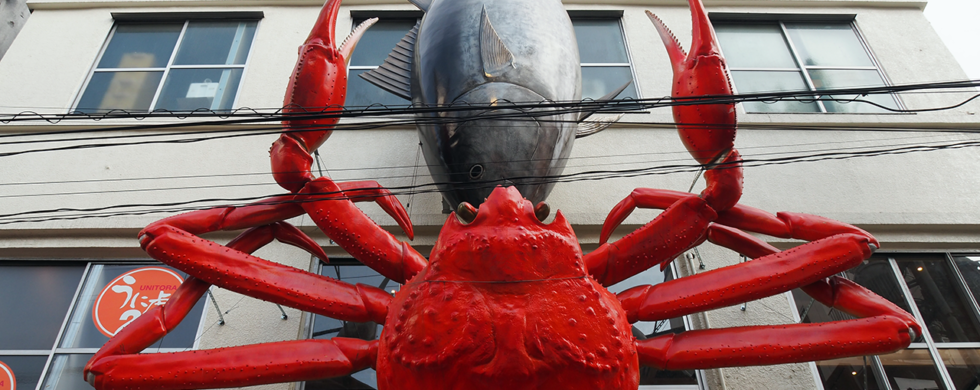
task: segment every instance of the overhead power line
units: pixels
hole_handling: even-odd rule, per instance
[[[273,194],[259,197],[224,198],[212,198],[151,204],[147,203],[121,204],[90,208],[62,208],[24,211],[0,215],[0,225],[19,223],[33,223],[60,220],[70,220],[185,211],[212,208],[214,205],[192,206],[203,203],[225,203],[240,207],[262,199],[286,194]],[[598,170],[579,172],[547,177],[513,177],[502,180],[465,183],[454,183],[472,188],[489,188],[500,184],[504,181],[511,181],[524,184],[536,184],[602,180],[696,171],[701,166],[696,164],[674,164],[615,170]],[[954,149],[980,147],[980,140],[933,145],[920,145],[847,152],[836,152],[816,153],[760,159],[746,159],[741,162],[745,167],[755,167],[848,159]],[[388,188],[395,195],[408,195],[438,192],[436,183],[414,185]],[[276,203],[299,203],[347,199],[342,193],[316,193],[314,200],[294,200]]]

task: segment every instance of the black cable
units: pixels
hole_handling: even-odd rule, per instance
[[[175,207],[207,202],[248,202],[273,196],[289,195],[279,194],[259,197],[198,199],[189,201],[152,204],[138,204],[116,205],[82,209],[64,208],[26,211],[0,215],[0,225],[16,223],[108,217],[194,210],[215,207]],[[757,167],[797,163],[826,161],[941,150],[946,150],[980,146],[980,141],[967,141],[940,145],[922,146],[913,146],[855,152],[833,152],[765,159],[747,159],[740,162],[746,167]],[[601,180],[689,172],[699,169],[701,165],[666,165],[622,170],[590,171],[546,177],[518,177],[505,179],[520,183],[535,184]],[[389,189],[393,195],[404,195],[439,192],[435,182],[413,186],[391,187]],[[317,198],[312,200],[296,200],[276,202],[267,204],[301,203],[328,200],[349,199],[338,193],[316,193]],[[472,188],[488,188],[501,184],[501,180],[476,183],[464,183]],[[51,213],[85,213],[62,216],[50,216],[24,217],[30,215]],[[155,207],[151,209],[107,212],[109,210],[131,208],[136,207]],[[170,207],[170,209],[159,209],[159,207]]]

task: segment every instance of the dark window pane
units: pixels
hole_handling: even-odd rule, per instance
[[[678,371],[660,370],[654,367],[640,366],[640,385],[697,385],[696,370],[684,370]],[[636,339],[641,340],[652,338],[667,334],[677,334],[685,331],[685,326],[681,317],[666,320],[653,322],[638,322],[633,325],[633,335]],[[658,267],[653,267],[607,288],[610,292],[619,293],[633,287],[644,285],[653,285],[673,280],[673,275],[669,267],[664,271],[660,271]]]
[[[215,22],[193,21],[189,23],[174,62],[175,65],[213,65],[244,64],[255,30],[256,22]]]
[[[821,361],[817,361],[816,364],[819,371],[825,389],[844,390],[873,390],[885,388],[878,383],[873,371],[873,357],[867,356],[854,357]]]
[[[975,301],[980,295],[980,255],[974,255],[970,256],[957,256],[953,258],[962,276],[973,296]]]
[[[43,384],[42,389],[47,390],[91,390],[92,388],[83,378],[83,369],[88,360],[93,356],[90,354],[73,354],[69,355],[55,355]]]
[[[393,20],[381,20],[365,32],[351,56],[350,62],[350,66],[378,66],[382,64],[384,60],[396,45],[407,33],[416,24],[416,20],[395,19]],[[355,20],[355,26],[364,20]]]
[[[384,90],[366,81],[357,75],[370,71],[368,70],[357,70],[353,69],[349,71],[347,96],[346,101],[346,106],[350,108],[358,108],[378,104],[389,106],[405,106],[410,104],[411,102]]]
[[[808,70],[816,90],[885,86],[877,70]],[[848,95],[835,95],[834,98],[844,100],[840,102],[834,101],[825,101],[824,104],[828,112],[861,113],[882,113],[890,111],[864,102],[846,102],[855,99],[873,102],[882,106],[892,108],[897,108],[895,101],[890,94],[873,94],[868,96]]]
[[[399,290],[401,285],[382,276],[370,268],[352,259],[331,259],[331,264],[322,266],[320,274],[326,276],[352,284],[363,284],[378,287],[393,294]],[[343,321],[320,315],[314,317],[312,339],[329,339],[335,337],[345,337],[372,340],[379,339],[383,325],[372,322],[358,323]],[[306,390],[312,390],[377,389],[377,381],[376,372],[369,368],[347,376],[306,382]]]
[[[632,75],[629,66],[617,67],[594,67],[586,66],[582,68],[582,95],[583,99],[598,99],[620,87],[627,82],[632,81]],[[617,96],[618,99],[633,98],[637,97],[635,83],[631,83],[626,89]]]
[[[944,389],[938,372],[927,349],[906,349],[891,354],[878,356],[881,360],[887,377],[893,389]]]
[[[727,64],[732,68],[784,68],[795,69],[799,68],[783,36],[780,26],[776,23],[759,25],[723,24],[715,26],[716,33],[723,50]]]
[[[581,63],[629,63],[623,37],[618,20],[596,20],[586,19],[584,20],[572,20],[580,56]]]
[[[952,384],[958,389],[977,389],[980,385],[980,351],[973,349],[938,349],[939,355],[942,359],[952,379]]]
[[[865,49],[858,39],[850,24],[786,24],[787,31],[795,46],[801,59],[805,66],[867,67],[874,66]]]
[[[171,69],[154,110],[189,111],[198,109],[231,110],[243,71],[240,67],[232,69]]]
[[[896,260],[914,301],[934,341],[938,343],[949,342],[980,342],[980,323],[971,303],[965,303],[965,291],[960,288],[947,264],[945,255],[911,255],[895,256]]]
[[[0,349],[16,350],[51,349],[66,315],[83,273],[85,265],[37,266],[0,266],[0,334]]]
[[[42,356],[0,356],[0,361],[11,369],[16,381],[16,385],[18,389],[32,389],[36,388],[44,366],[47,360],[47,355]],[[5,376],[0,372],[0,388],[9,388],[9,383],[5,385],[2,380]]]
[[[893,270],[886,256],[873,256],[871,259],[863,261],[861,264],[844,272],[847,278],[859,284],[898,306],[907,312],[912,312],[910,308],[900,286],[897,281]],[[918,337],[912,342],[924,342],[921,334],[916,336]]]
[[[732,71],[731,76],[739,94],[767,93],[771,92],[804,91],[809,90],[801,72],[763,71]],[[741,103],[747,112],[774,112],[791,113],[820,112],[818,105],[813,102],[803,102],[788,100],[773,100],[771,101],[757,101]]]
[[[182,23],[176,24],[124,25],[118,25],[99,63],[98,68],[132,68],[165,67],[169,61],[182,27]]]
[[[149,107],[164,72],[95,72],[92,77],[75,111],[90,113],[105,112],[115,109],[142,112],[149,111]]]
[[[161,265],[111,265],[93,264],[83,287],[70,320],[60,343],[61,348],[99,348],[110,339],[98,329],[93,317],[93,306],[106,285],[124,273],[148,266],[171,269]],[[148,348],[148,350],[159,348],[192,348],[194,343],[205,302],[201,299],[178,326],[161,340]],[[154,302],[150,300],[156,297],[142,296],[134,297],[132,307],[144,312],[152,308]],[[187,274],[170,269],[185,278]],[[122,294],[127,293],[121,290],[115,293]],[[135,318],[131,314],[126,318]]]

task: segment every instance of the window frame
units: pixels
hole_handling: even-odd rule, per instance
[[[113,72],[162,72],[146,113],[161,111],[156,106],[172,69],[241,69],[241,75],[229,109],[214,108],[217,98],[207,110],[223,112],[235,110],[238,105],[241,90],[247,75],[253,52],[263,17],[263,12],[206,12],[193,14],[171,13],[112,13],[114,22],[83,82],[74,97],[69,113],[104,114],[127,109],[109,109],[103,112],[95,110],[88,112],[79,111],[78,106],[96,73]],[[174,63],[190,23],[203,21],[218,22],[256,22],[255,32],[249,44],[245,61],[241,64],[174,65]],[[140,23],[156,23],[161,24],[182,22],[181,29],[166,65],[162,67],[130,68],[99,68],[99,64],[112,41],[120,25]],[[145,113],[141,110],[134,112]]]
[[[69,260],[68,263],[84,263],[84,269],[79,278],[74,294],[71,299],[52,346],[46,349],[6,350],[0,348],[0,356],[45,356],[45,362],[37,382],[35,390],[42,390],[58,356],[89,355],[95,354],[101,347],[61,347],[66,331],[74,313],[78,308],[79,299],[83,289],[91,274],[93,265],[132,266],[167,266],[161,263],[150,260],[138,260],[106,261]],[[154,353],[179,352],[199,349],[205,323],[208,306],[204,305],[200,315],[192,346],[179,348],[148,348],[142,353]],[[21,265],[33,267],[46,267],[46,264],[30,261],[13,261],[1,260],[0,266],[9,265]]]
[[[631,87],[636,91],[636,99],[642,99],[643,94],[639,85],[635,67],[633,63],[632,54],[628,36],[623,21],[623,11],[599,10],[565,9],[573,25],[576,20],[602,20],[615,22],[622,38],[627,62],[623,63],[593,63],[579,62],[580,70],[587,67],[596,68],[608,67],[613,68],[627,67],[632,81],[627,90]],[[351,29],[355,28],[361,21],[374,17],[381,18],[380,23],[390,20],[407,21],[411,20],[420,21],[425,14],[420,11],[368,11],[354,10],[350,12]],[[351,65],[347,66],[348,77],[351,78],[351,71],[367,71],[379,68],[381,64],[375,65]],[[409,100],[404,102],[407,106],[413,103]],[[371,103],[375,105],[380,103]]]
[[[980,305],[977,298],[971,291],[962,273],[956,263],[955,257],[979,257],[980,253],[959,251],[955,252],[945,251],[909,251],[905,252],[897,252],[875,253],[876,261],[886,262],[903,298],[911,313],[922,327],[921,342],[912,342],[905,350],[926,350],[940,381],[937,385],[949,389],[956,389],[954,380],[939,351],[960,349],[975,350],[980,350],[980,341],[972,342],[938,342],[934,340],[926,322],[916,303],[896,258],[903,255],[922,255],[942,257],[942,261],[950,274],[949,281],[957,285],[953,286],[964,299],[963,303],[971,313],[966,313],[980,320]],[[893,390],[888,375],[879,355],[868,355],[871,370],[880,387],[884,390]],[[794,307],[794,318],[801,324],[800,314],[797,310],[798,304],[789,291],[791,301]],[[812,363],[816,382],[822,388],[823,384],[821,375],[817,369],[816,364]],[[846,277],[842,272],[839,276]]]
[[[882,80],[883,86],[889,86],[894,85],[883,70],[881,65],[856,21],[856,14],[839,15],[753,14],[724,13],[710,13],[709,18],[713,26],[719,24],[756,26],[766,24],[774,24],[778,25],[781,36],[797,68],[761,67],[736,68],[729,66],[729,72],[743,71],[748,72],[776,72],[795,73],[801,75],[807,89],[812,92],[819,92],[815,85],[809,71],[814,70],[862,70],[867,71],[874,70]],[[787,27],[786,23],[821,24],[828,25],[835,24],[848,25],[873,66],[809,66],[804,63]],[[878,112],[845,112],[829,111],[821,98],[826,95],[812,95],[819,112],[752,111],[750,111],[743,106],[742,110],[748,114],[895,114],[899,113],[885,110]],[[889,93],[898,110],[907,109],[897,94]],[[732,83],[733,92],[738,93],[733,76]],[[725,49],[719,46],[723,56]]]

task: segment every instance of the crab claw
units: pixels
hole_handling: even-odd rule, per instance
[[[689,0],[693,24],[693,41],[691,51],[688,55],[675,36],[660,19],[648,10],[647,14],[657,29],[665,45],[673,67],[674,74],[672,96],[680,104],[673,107],[673,115],[683,142],[690,153],[698,162],[704,165],[719,162],[725,158],[734,145],[736,129],[735,103],[707,104],[699,104],[698,99],[704,96],[723,96],[732,94],[732,88],[725,61],[721,54],[721,50],[701,0]]]
[[[338,49],[336,45],[336,22],[341,0],[328,0],[322,9],[309,36],[299,50],[299,56],[284,98],[284,131],[279,140],[275,142],[271,151],[272,167],[274,178],[283,188],[295,193],[314,178],[309,171],[312,160],[310,156],[332,133],[333,126],[339,121],[338,115],[321,115],[328,109],[341,110],[346,100],[347,77],[346,65],[353,50],[363,33],[376,22],[377,18],[369,19],[357,27]],[[308,118],[299,119],[305,114],[311,114]]]

